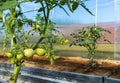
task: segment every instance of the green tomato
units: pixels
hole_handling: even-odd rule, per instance
[[[70,41],[66,39],[64,42],[66,44],[70,43],[68,42]]]
[[[12,58],[10,62],[12,63],[10,64],[15,64],[17,60],[14,58]]]
[[[22,60],[24,57],[24,55],[22,54],[18,54],[16,58],[17,58],[18,61]]]
[[[10,53],[6,53],[5,55],[9,58],[12,58],[14,56]]]
[[[24,50],[24,54],[27,58],[31,58],[32,57],[34,52],[33,49],[26,49]]]
[[[46,50],[41,48],[37,48],[36,50],[36,54],[40,56],[43,56],[45,54]]]

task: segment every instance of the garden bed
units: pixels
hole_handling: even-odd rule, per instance
[[[34,67],[38,67],[52,70],[65,71],[80,73],[82,73],[92,75],[102,76],[106,77],[110,77],[120,79],[120,61],[106,60],[96,60],[98,63],[98,65],[94,67],[92,67],[89,69],[90,70],[86,72],[85,69],[89,67],[89,59],[86,59],[78,57],[61,57],[57,59],[53,65],[50,65],[49,59],[41,56],[42,57],[34,56],[33,58],[25,61],[24,65],[27,66]],[[1,55],[0,58],[0,62],[9,62],[7,58],[6,57]]]

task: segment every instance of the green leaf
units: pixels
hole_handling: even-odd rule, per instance
[[[6,10],[12,8],[16,7],[19,3],[19,2],[15,0],[10,0],[12,1],[1,2],[0,5],[0,11]]]
[[[73,12],[70,1],[69,0],[65,0],[68,7],[71,12]]]
[[[94,14],[87,8],[83,2],[82,1],[80,5],[88,12],[92,15],[94,16]]]
[[[2,11],[0,11],[0,19],[2,19]]]
[[[60,3],[61,5],[65,5],[65,1],[63,0],[61,0]]]
[[[70,42],[69,46],[70,48],[73,44],[73,42]]]
[[[45,9],[42,7],[40,7],[38,11],[39,12],[41,12]]]
[[[63,9],[65,13],[69,16],[71,16],[69,14],[64,7],[63,7],[59,4],[58,4],[61,9]]]
[[[75,10],[76,10],[79,4],[78,2],[73,2],[72,7],[73,12]]]
[[[20,0],[22,1],[18,0],[0,0],[0,11],[6,10],[11,8],[15,8],[17,6],[21,3],[28,2],[32,0]]]

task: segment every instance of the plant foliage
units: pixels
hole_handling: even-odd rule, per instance
[[[4,43],[3,47],[6,48],[6,43],[10,43],[11,47],[7,54],[5,49],[4,48],[5,53],[5,55],[7,55],[9,59],[11,64],[15,65],[14,72],[11,76],[11,78],[10,78],[12,83],[16,83],[20,70],[23,65],[24,60],[27,58],[31,58],[34,54],[33,54],[36,49],[39,48],[45,50],[43,54],[49,58],[52,65],[56,58],[54,52],[54,50],[53,45],[57,43],[65,44],[69,41],[65,38],[63,36],[57,29],[55,26],[55,24],[50,18],[50,14],[52,10],[56,7],[62,8],[64,12],[65,10],[65,13],[69,15],[69,14],[66,10],[65,6],[72,12],[74,12],[79,6],[79,5],[81,6],[88,12],[92,15],[93,15],[85,5],[83,1],[81,0],[0,0],[0,21],[2,22],[2,26],[1,28],[4,32],[5,34],[3,43]],[[40,5],[39,9],[38,7],[38,12],[36,15],[36,20],[31,20],[25,17],[22,11],[22,9],[21,4],[26,2],[39,3]],[[29,37],[25,35],[27,34],[30,35],[34,35],[37,33],[39,34],[38,39],[35,44],[30,44],[29,41]],[[27,23],[30,27],[31,25],[30,31],[28,32],[25,31],[25,26]]]
[[[83,27],[83,28],[78,30],[74,33],[71,34],[71,36],[76,40],[74,41],[70,44],[70,46],[74,45],[81,46],[85,47],[88,51],[89,53],[88,52],[89,58],[93,58],[95,52],[97,47],[97,43],[101,40],[105,41],[109,43],[111,42],[106,38],[107,37],[103,34],[106,33],[110,34],[111,32],[110,31],[103,28],[99,26],[97,26],[93,25],[95,26],[91,26]]]

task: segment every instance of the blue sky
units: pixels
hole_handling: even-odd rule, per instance
[[[52,13],[52,17],[53,21],[57,23],[58,24],[78,24],[93,23],[95,22],[95,16],[90,15],[88,12],[86,12],[81,6],[76,10],[75,9],[74,13],[70,13],[72,12],[68,11],[70,15],[69,17],[62,9],[58,8],[58,7],[54,9]],[[120,0],[98,0],[98,4],[97,9],[98,9],[97,14],[97,22],[108,22],[115,21],[120,19]],[[88,7],[91,12],[95,15],[96,3],[96,1],[94,0],[88,0],[86,1],[85,2],[86,6]],[[37,4],[31,3],[26,3],[22,5],[24,9],[23,11],[26,11],[35,9],[39,7],[39,4],[35,5]],[[26,16],[32,19],[36,18],[35,17],[35,14],[38,12],[28,12],[30,13],[25,13]]]

